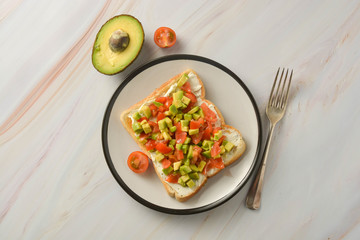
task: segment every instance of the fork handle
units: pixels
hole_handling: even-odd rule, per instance
[[[265,145],[264,153],[260,164],[261,164],[257,172],[254,180],[251,186],[247,195],[246,204],[246,206],[250,209],[256,210],[260,208],[261,198],[261,194],[262,192],[265,172],[267,159],[271,142],[272,137],[274,128],[275,128],[275,124],[271,124],[270,127],[270,131],[269,131]]]

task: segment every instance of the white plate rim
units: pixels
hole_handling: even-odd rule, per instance
[[[197,55],[183,54],[174,54],[157,58],[137,68],[129,74],[116,90],[110,100],[104,114],[102,128],[102,146],[106,162],[112,175],[125,192],[141,204],[151,209],[165,213],[179,215],[189,215],[208,211],[225,203],[237,194],[248,181],[254,171],[259,159],[259,153],[261,148],[262,138],[262,129],[261,120],[257,104],[251,92],[242,80],[232,71],[220,63],[205,57]],[[139,74],[149,68],[155,65],[174,60],[191,60],[206,63],[218,68],[232,77],[243,89],[251,102],[257,119],[258,135],[258,140],[256,148],[256,152],[250,168],[245,176],[232,191],[221,198],[209,204],[199,207],[194,208],[176,209],[165,207],[152,203],[141,197],[129,187],[127,185],[121,178],[117,172],[111,158],[108,143],[108,127],[112,109],[120,93],[129,82]]]

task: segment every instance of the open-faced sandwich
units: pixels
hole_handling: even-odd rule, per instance
[[[152,161],[155,170],[169,195],[180,201],[186,201],[198,192],[206,182],[208,178],[213,176],[238,159],[244,153],[246,145],[239,131],[233,127],[225,124],[224,118],[219,110],[215,105],[205,98],[205,88],[197,73],[193,70],[189,69],[167,81],[146,98],[121,113],[121,121],[125,128],[138,144],[141,149]]]

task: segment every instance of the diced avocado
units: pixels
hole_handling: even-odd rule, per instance
[[[179,80],[178,79],[177,85],[178,87],[182,87],[186,82],[189,78],[187,74],[185,74],[187,73],[183,74]]]
[[[184,154],[186,154],[188,151],[189,145],[185,144],[183,144],[181,148],[182,149]]]
[[[179,150],[183,149],[182,148],[182,144],[178,143],[176,145],[176,149]]]
[[[220,149],[221,149],[220,154],[222,154],[226,152],[226,150],[224,146],[222,145],[221,144]]]
[[[181,165],[181,161],[177,161],[179,162],[174,162],[173,164],[174,168],[173,166],[174,170],[175,171],[179,170],[179,169]]]
[[[182,177],[183,176],[187,174],[187,173],[180,169],[179,170],[179,171]]]
[[[141,117],[141,116],[139,112],[135,112],[132,116],[135,120],[139,120]]]
[[[189,173],[189,177],[192,179],[198,180],[199,178],[199,176],[197,172],[191,172],[193,173]]]
[[[225,146],[226,151],[228,151],[228,152],[232,150],[234,146],[234,144],[230,142],[227,142]]]
[[[163,106],[163,104],[159,102],[155,101],[152,103],[157,107]]]
[[[169,145],[170,145],[174,146],[176,143],[176,139],[171,139],[169,143]]]
[[[221,130],[217,131],[214,135],[214,140],[217,141],[218,140],[223,136],[222,131],[223,130]]]
[[[164,131],[163,133],[162,131],[162,134],[164,138],[164,140],[168,141],[172,140],[171,135],[170,137],[169,133]]]
[[[202,148],[205,150],[210,150],[214,143],[213,141],[208,140],[204,140],[202,144]]]
[[[196,185],[195,184],[193,180],[190,180],[186,182],[186,185],[191,188],[192,188]]]
[[[183,114],[181,112],[180,114],[176,114],[176,118],[181,119],[179,120],[183,119]]]
[[[162,131],[166,129],[167,127],[166,123],[164,119],[158,121],[159,129]]]
[[[174,150],[174,146],[173,145],[169,145],[169,147],[173,150]]]
[[[190,159],[187,158],[187,159],[182,160],[184,161],[184,165],[189,166],[190,166]]]
[[[178,91],[174,93],[173,94],[173,104],[174,104],[176,108],[181,108],[182,106],[182,100],[181,102],[183,95],[183,91]]]
[[[200,114],[196,113],[192,114],[192,115],[195,120],[197,120],[201,117]]]
[[[183,179],[181,180],[186,183],[186,182],[190,180],[190,179],[189,175],[185,174],[187,175],[184,175],[179,178]]]
[[[147,117],[148,118],[150,118],[152,114],[151,115],[151,111],[149,107],[150,106],[144,105],[140,108],[140,113],[141,113]]]
[[[149,124],[150,123],[144,123],[146,124],[142,124],[142,127],[145,133],[147,134],[151,132],[152,132],[152,130]]]
[[[146,144],[148,140],[144,138],[140,138],[139,141],[141,144]]]
[[[172,126],[172,128],[171,126],[169,130],[172,132],[174,132],[178,129],[177,128],[176,126]]]
[[[169,111],[171,114],[172,115],[178,114],[176,113],[178,112],[176,107],[173,103],[171,106],[170,104]]]
[[[181,122],[179,121],[182,120],[176,117],[173,119],[174,124],[175,123]]]
[[[135,133],[141,133],[143,130],[141,124],[137,122],[135,122],[132,126],[133,129]]]
[[[201,161],[198,166],[199,172],[202,172],[205,166],[206,166],[206,162],[205,161]]]
[[[147,120],[145,120],[145,119],[141,121],[140,124],[143,125],[148,123]]]
[[[193,114],[195,113],[199,110],[199,106],[196,106],[192,108],[188,113],[189,114]]]
[[[159,152],[157,152],[155,156],[155,160],[159,162],[164,159],[164,155]]]
[[[182,171],[186,173],[190,173],[192,171],[190,167],[186,165],[182,165],[181,167],[180,165],[180,171]]]
[[[227,140],[223,140],[222,143],[223,147],[224,146],[229,142]]]
[[[152,140],[156,140],[159,134],[160,133],[152,133],[150,137]]]
[[[168,168],[162,170],[165,175],[169,175],[173,170],[173,167],[169,166]]]
[[[189,135],[194,135],[198,133],[199,133],[199,129],[190,129],[189,131]]]
[[[164,119],[168,128],[172,127],[173,126],[172,121],[169,117],[168,117],[164,118]]]
[[[209,150],[205,151],[202,151],[201,154],[207,158],[211,158],[211,151]]]
[[[188,126],[183,126],[185,127],[181,127],[181,131],[186,132],[188,132],[189,128]]]
[[[178,183],[184,187],[186,187],[186,183],[184,182],[183,181],[180,177],[178,180]]]
[[[185,96],[183,96],[181,100],[185,105],[189,105],[189,104],[191,101],[191,99]]]
[[[191,167],[192,171],[197,172],[199,171],[198,167],[194,164],[190,164],[190,169]]]
[[[186,131],[186,133],[189,129],[188,125],[189,127],[189,120],[180,120],[181,125],[181,129],[182,131]]]
[[[184,119],[190,121],[193,119],[191,114],[186,113],[185,115],[184,113]]]
[[[189,159],[193,158],[193,145],[190,145],[187,155],[188,160]]]
[[[204,114],[202,109],[200,108],[198,112],[200,115],[200,117],[204,118]]]
[[[189,144],[191,142],[191,138],[189,137],[187,137],[184,142],[184,144]]]

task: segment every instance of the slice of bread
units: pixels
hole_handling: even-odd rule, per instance
[[[204,103],[216,114],[217,118],[216,122],[213,123],[213,127],[221,127],[222,132],[228,141],[234,144],[234,147],[228,152],[221,155],[224,166],[228,166],[240,158],[240,157],[245,151],[246,145],[239,130],[238,130],[231,126],[225,124],[224,118],[218,108],[211,102],[205,98],[205,89],[203,83],[200,78],[194,70],[189,69],[175,76],[163,84],[152,93],[141,101],[135,104],[121,113],[120,119],[123,125],[139,146],[144,153],[146,153],[153,163],[154,168],[159,178],[162,182],[167,192],[171,197],[175,197],[179,201],[186,201],[196,194],[206,182],[208,178],[213,176],[220,172],[223,169],[215,168],[208,169],[206,172],[199,173],[199,179],[194,181],[196,186],[190,187],[185,187],[177,183],[170,183],[165,180],[167,176],[163,173],[162,163],[155,160],[155,153],[147,151],[145,146],[140,142],[133,129],[132,125],[135,120],[132,117],[133,113],[137,112],[144,105],[152,103],[157,98],[163,96],[171,96],[171,93],[177,89],[177,83],[183,74],[187,74],[189,77],[188,81],[190,84],[191,89],[197,99],[197,105]]]

